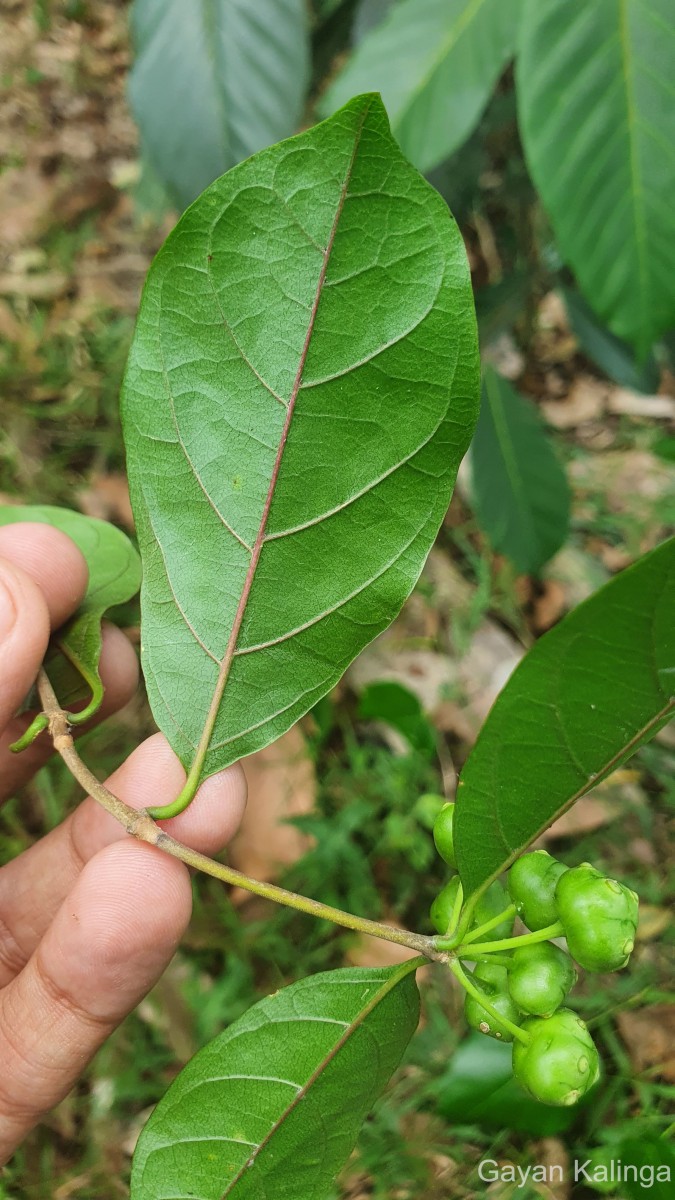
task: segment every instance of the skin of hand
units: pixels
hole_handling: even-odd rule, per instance
[[[28,1132],[69,1090],[103,1041],[154,985],[174,954],[191,916],[191,883],[187,867],[155,848],[135,841],[89,797],[61,825],[0,870],[0,1166],[5,1163]],[[75,611],[86,589],[87,567],[81,553],[67,536],[50,526],[25,523],[0,528],[0,803],[15,792],[50,757],[51,747],[47,733],[18,757],[7,749],[28,725],[32,715],[15,716],[39,669],[50,633]],[[245,806],[246,784],[238,764],[205,781],[188,810],[162,825],[175,837],[210,856],[218,852],[235,833]],[[186,774],[164,737],[158,733],[142,743],[106,782],[115,795],[134,807],[169,802],[181,789]],[[134,650],[119,629],[106,627],[100,671],[106,688],[104,704],[95,722],[124,705],[137,689],[138,671]]]

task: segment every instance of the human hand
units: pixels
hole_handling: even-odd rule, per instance
[[[66,1094],[102,1042],[157,981],[173,955],[191,916],[191,884],[186,866],[155,848],[135,841],[89,797],[60,826],[0,870],[0,1163],[6,1162],[28,1131]],[[87,567],[79,550],[64,534],[50,526],[25,523],[0,528],[0,804],[48,759],[52,747],[46,733],[18,757],[8,747],[24,730],[32,717],[14,717],[42,662],[50,633],[75,611],[86,589]],[[232,838],[244,811],[246,787],[243,772],[238,764],[204,782],[189,810],[162,825],[177,838],[211,856]],[[180,790],[186,774],[164,737],[158,733],[142,743],[107,781],[108,788],[132,807],[169,802]],[[105,628],[100,671],[107,691],[97,721],[124,705],[137,687],[136,655],[119,629]]]

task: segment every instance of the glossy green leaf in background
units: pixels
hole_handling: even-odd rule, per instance
[[[673,236],[672,203],[675,186],[675,10],[670,0],[525,0],[517,62],[517,87],[520,127],[529,168],[550,218],[563,259],[573,269],[587,300],[611,330],[645,356],[661,333],[675,325],[675,240]]]
[[[538,1137],[552,1136],[566,1130],[578,1117],[578,1108],[550,1107],[529,1097],[512,1075],[512,1046],[473,1031],[460,1044],[448,1062],[447,1067],[436,1086],[438,1109],[452,1126],[475,1124],[489,1129],[512,1130]]]
[[[181,0],[135,0],[131,13],[135,58],[129,81],[130,101],[141,132],[143,148],[155,171],[181,208],[186,207],[212,182],[240,160],[295,131],[301,119],[309,77],[308,7],[305,0],[216,0],[194,4]]]
[[[357,714],[360,719],[383,722],[401,734],[415,752],[429,757],[435,755],[437,744],[437,735],[432,721],[425,712],[417,696],[397,681],[389,680],[379,680],[370,683],[364,688],[359,697]]]
[[[365,36],[320,103],[321,112],[330,113],[358,91],[380,90],[392,123],[393,131],[403,151],[420,170],[429,171],[459,147],[474,129],[489,99],[496,82],[514,52],[522,0],[402,0],[380,24]]]
[[[188,1200],[256,1200],[267,1195],[275,1200],[321,1200],[351,1150],[365,1116],[398,1065],[419,1019],[419,998],[413,972],[421,959],[391,968],[352,968],[318,974],[285,988],[259,1002],[193,1058],[170,1087],[148,1121],[135,1151],[131,1187],[131,1200]]]
[[[572,288],[560,287],[559,291],[564,302],[572,329],[582,349],[596,366],[609,378],[623,387],[647,394],[653,394],[658,390],[660,379],[660,367],[652,351],[643,363],[637,362],[631,347],[613,334],[599,321],[581,294]]]
[[[405,160],[391,136],[380,98],[369,96],[354,100],[334,118],[241,164],[211,187],[182,219],[159,253],[148,276],[123,391],[123,419],[132,497],[144,570],[142,597],[142,661],[154,716],[193,778],[210,774],[277,738],[335,684],[356,654],[392,620],[415,583],[447,509],[457,469],[475,426],[478,387],[476,329],[463,241],[443,201]]]
[[[86,594],[76,614],[54,635],[52,649],[57,650],[87,683],[95,697],[102,698],[102,686],[98,670],[101,648],[101,621],[108,608],[127,602],[138,592],[141,580],[141,566],[138,554],[128,537],[120,530],[107,522],[56,506],[0,506],[0,526],[24,522],[36,522],[52,525],[68,535],[80,549],[87,562],[89,576]],[[49,671],[62,703],[69,704],[87,693],[77,687],[76,678],[57,658],[51,657]]]
[[[510,384],[488,366],[484,372],[481,411],[471,448],[471,492],[477,519],[495,550],[506,555],[521,573],[537,573],[564,543],[569,529],[570,493],[565,471],[558,459],[534,405],[514,391]]]
[[[502,871],[563,811],[624,762],[668,721],[675,711],[675,541],[673,537],[614,578],[535,643],[510,678],[492,708],[462,772],[457,797],[454,830],[458,869],[468,895]]]

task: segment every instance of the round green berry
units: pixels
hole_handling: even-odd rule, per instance
[[[583,864],[566,872],[558,881],[556,889],[556,903],[559,919],[562,923],[570,954],[584,969],[595,972],[610,972],[625,966],[634,947],[638,918],[639,901],[636,893],[615,880],[604,876],[589,864]]]
[[[570,956],[550,941],[522,946],[514,951],[508,974],[508,987],[512,998],[520,1010],[526,1013],[542,1017],[549,1017],[560,1007],[576,980],[577,976]]]
[[[526,1020],[521,1028],[531,1036],[527,1044],[516,1040],[513,1047],[513,1069],[515,1078],[532,1097],[546,1104],[557,1106],[568,1106],[574,1104],[586,1094],[598,1079],[600,1070],[598,1053],[587,1027],[577,1014],[568,1009],[561,1009],[549,1018],[532,1017]]]
[[[467,993],[464,1006],[465,1019],[471,1028],[501,1041],[508,1042],[512,1041],[514,1036],[510,1029],[485,1009],[477,999]],[[487,981],[479,982],[479,968],[488,964],[479,964],[473,975],[474,981],[487,1000],[500,1016],[505,1018],[513,1024],[519,1025],[521,1018],[520,1013],[506,989],[497,987]],[[504,973],[504,985],[506,981],[506,968],[500,968]]]
[[[507,968],[494,962],[487,961],[476,964],[473,973],[474,979],[498,991],[504,992],[508,991],[508,973]]]
[[[437,816],[433,828],[433,836],[436,849],[445,862],[456,868],[453,833],[454,811],[455,807],[454,803],[449,802],[444,804]]]
[[[546,928],[558,920],[555,898],[556,885],[560,878],[568,869],[565,865],[554,858],[544,850],[538,850],[521,856],[512,866],[508,876],[508,887],[509,893],[520,917],[529,930],[536,931]]]
[[[474,909],[472,923],[472,928],[485,924],[509,907],[509,898],[502,884],[497,879],[490,886],[479,898]],[[496,926],[476,939],[476,944],[482,941],[494,941],[509,937],[513,931],[514,916],[506,918]]]
[[[430,918],[435,929],[441,934],[446,934],[451,924],[455,904],[460,884],[459,875],[454,875],[438,894],[432,904],[430,910]]]

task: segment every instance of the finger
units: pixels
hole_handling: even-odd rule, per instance
[[[138,663],[136,654],[125,635],[114,626],[104,624],[100,671],[105,690],[101,707],[92,720],[73,729],[76,737],[97,725],[108,716],[123,707],[133,696],[138,684]],[[21,736],[35,715],[34,711],[14,718],[0,735],[0,802],[12,795],[47,762],[53,751],[51,740],[46,732],[18,755],[10,752],[9,746]]]
[[[37,584],[45,599],[49,612],[51,629],[56,629],[75,612],[85,594],[88,580],[88,569],[83,554],[71,539],[59,529],[43,524],[27,522],[0,527],[0,557],[8,560],[21,569]]]
[[[26,968],[0,995],[0,1164],[4,1163],[39,1117],[64,1097],[103,1041],[155,983],[170,960],[187,925],[191,910],[191,884],[186,867],[155,848],[128,839],[107,846],[87,864]]]
[[[34,680],[45,652],[50,628],[74,611],[86,588],[86,565],[80,551],[63,533],[47,526],[18,525],[0,528],[0,731],[14,714]]]
[[[11,980],[26,963],[86,863],[103,848],[127,837],[121,826],[92,799],[87,799],[56,829],[0,870],[0,986]],[[246,783],[241,765],[236,764],[204,781],[189,809],[179,816],[162,824],[172,835],[206,854],[213,855],[229,841],[239,825],[246,801]],[[156,734],[141,745],[109,779],[107,785],[118,797],[137,809],[151,804],[168,802],[180,792],[186,773],[162,734]]]

